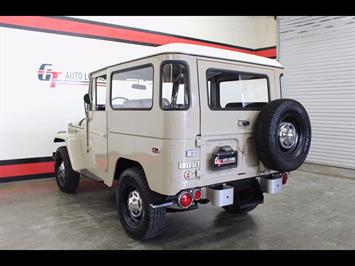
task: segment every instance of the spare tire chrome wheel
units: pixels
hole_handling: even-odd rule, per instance
[[[270,102],[261,110],[255,123],[255,129],[254,133],[255,145],[258,157],[267,168],[282,172],[286,172],[295,170],[301,166],[307,157],[311,143],[311,126],[309,117],[306,110],[301,103],[291,99],[279,99]]]
[[[282,149],[291,152],[294,150],[298,143],[298,133],[296,128],[294,124],[291,122],[284,121],[279,125],[278,132],[279,143]]]

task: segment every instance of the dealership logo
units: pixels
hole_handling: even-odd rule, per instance
[[[38,76],[38,80],[45,82],[49,82],[50,88],[54,88],[59,84],[76,85],[87,86],[89,82],[88,77],[88,73],[80,72],[71,72],[69,71],[65,72],[55,71],[53,65],[51,64],[42,64],[39,68],[37,72]]]

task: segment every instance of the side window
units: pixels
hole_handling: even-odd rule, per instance
[[[161,86],[160,105],[163,110],[183,110],[188,108],[189,106],[188,78],[187,68],[185,64],[178,62],[173,62],[168,61],[162,64],[161,71]]]
[[[106,102],[106,88],[107,82],[106,75],[104,75],[102,76],[96,77],[93,81],[93,110],[99,111],[103,111],[105,110]]]
[[[153,89],[153,69],[152,65],[147,67],[143,67],[136,69],[122,71],[114,73],[112,76],[111,104],[113,109],[152,109]]]

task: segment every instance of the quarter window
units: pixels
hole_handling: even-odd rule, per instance
[[[188,88],[188,79],[187,68],[185,64],[176,62],[168,62],[163,63],[161,70],[161,90],[160,105],[163,110],[180,110],[187,109],[189,105]]]
[[[266,75],[260,74],[255,74],[238,72],[226,70],[214,70],[207,70],[208,101],[211,109],[229,110],[230,109],[257,109],[262,107],[269,101],[268,88],[268,81]]]
[[[135,69],[123,71],[112,74],[112,82],[111,103],[113,109],[152,109],[153,87],[153,67],[151,66]]]

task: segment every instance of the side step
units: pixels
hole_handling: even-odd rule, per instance
[[[79,173],[83,176],[93,180],[97,182],[102,183],[103,181],[103,180],[88,170],[86,169],[82,169]]]

